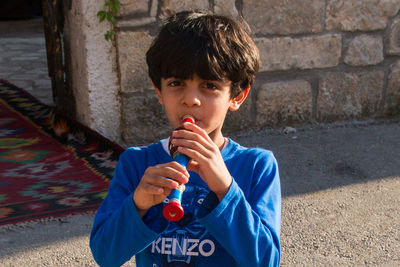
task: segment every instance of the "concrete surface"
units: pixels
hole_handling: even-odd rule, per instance
[[[19,87],[24,89],[44,103],[50,105],[54,105],[51,87],[51,81],[48,75],[47,66],[47,60],[42,20],[40,17],[35,19],[26,20],[0,21],[0,79],[4,79],[9,81]]]
[[[246,133],[236,139],[247,146],[259,146],[272,149],[277,157],[280,168],[283,198],[282,217],[282,266],[400,266],[400,125],[398,120],[393,122],[383,121],[355,122],[321,126],[305,127],[292,134],[283,134],[278,131],[266,131]]]
[[[400,266],[400,119],[394,120],[339,123],[330,125],[313,125],[295,129],[266,129],[258,131],[246,131],[231,137],[245,146],[259,146],[273,150],[279,162],[283,196],[282,231],[281,235],[282,251],[282,266]],[[88,245],[93,215],[86,214],[14,227],[8,229],[0,228],[0,266],[96,266],[92,258]],[[11,29],[0,22],[0,39],[1,49],[6,39],[42,38],[36,34],[25,33],[23,38],[16,32],[8,32],[4,38],[1,29]],[[51,93],[49,88],[32,90],[39,98],[45,101]],[[0,54],[0,68],[4,67],[5,61],[1,61],[3,50]],[[38,78],[32,74],[28,81],[33,82]],[[133,261],[124,266],[135,266]]]

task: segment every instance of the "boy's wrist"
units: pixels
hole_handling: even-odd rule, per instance
[[[221,202],[221,201],[229,190],[230,187],[232,183],[232,177],[229,182],[226,186],[217,190],[212,190],[218,198],[220,202]]]
[[[145,210],[137,209],[138,213],[141,218],[143,218],[145,214],[146,214],[148,210]]]
[[[134,195],[133,194],[132,199],[133,203],[140,217],[143,218],[143,216],[147,213],[148,209],[143,209],[139,207],[138,206],[136,203],[134,199]]]
[[[135,204],[135,206],[140,217],[143,218],[146,213],[147,213],[148,209],[142,209],[138,208]]]
[[[221,201],[224,197],[226,194],[228,190],[224,191],[226,192],[214,192],[218,198],[219,202],[221,202]]]

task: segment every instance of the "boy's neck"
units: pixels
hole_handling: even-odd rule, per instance
[[[223,149],[226,141],[224,140],[226,140],[224,136],[223,136],[221,132],[217,133],[215,135],[211,134],[209,135],[212,140],[218,147],[220,151]]]

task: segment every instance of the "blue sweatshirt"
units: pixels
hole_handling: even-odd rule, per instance
[[[234,180],[221,202],[196,173],[190,172],[190,178],[182,197],[182,204],[185,213],[183,218],[176,222],[167,221],[162,214],[162,210],[168,200],[149,209],[145,216],[141,219],[133,202],[132,195],[147,167],[172,161],[171,157],[163,147],[161,142],[144,147],[135,147],[127,149],[121,156],[116,168],[115,175],[111,182],[107,196],[97,211],[90,238],[90,246],[96,262],[101,266],[120,266],[135,256],[137,266],[209,266],[279,266],[280,258],[280,243],[281,197],[278,167],[272,152],[261,148],[244,148],[229,138],[229,144],[221,152],[227,167]]]

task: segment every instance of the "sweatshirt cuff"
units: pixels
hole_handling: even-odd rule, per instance
[[[155,239],[158,235],[159,234],[155,232],[150,229],[144,222],[140,216],[134,203],[132,198],[133,194],[133,192],[125,201],[125,207],[130,210],[129,211],[132,217],[132,226],[134,226],[134,231],[142,236],[143,240],[151,240]]]
[[[216,194],[212,191],[209,192],[199,209],[197,216],[200,219],[204,217],[205,217],[211,213],[216,214],[220,214],[235,196],[237,189],[238,186],[234,179],[232,179],[232,182],[227,192],[223,198],[220,203]]]

